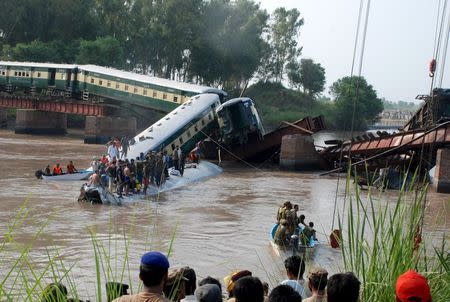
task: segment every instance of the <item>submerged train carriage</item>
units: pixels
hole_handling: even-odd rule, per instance
[[[192,97],[182,105],[177,108],[155,123],[134,137],[127,155],[129,159],[138,157],[141,152],[145,154],[150,151],[165,151],[170,155],[178,145],[185,155],[195,148],[195,144],[208,136],[218,128],[217,116],[215,115],[216,108],[220,106],[221,98],[219,94],[214,94],[210,93],[197,95]]]
[[[232,145],[233,144],[245,144],[248,140],[250,136],[255,135],[262,139],[265,133],[262,123],[254,104],[253,100],[247,97],[242,97],[229,100],[217,108],[218,120],[221,130],[222,141],[226,144]]]
[[[54,94],[70,96],[78,90],[77,85],[77,66],[68,64],[33,63],[31,62],[12,62],[0,61],[0,85],[2,89],[8,92],[12,92],[19,90],[30,92],[50,91]]]
[[[203,93],[214,93],[219,95],[223,98],[227,94],[221,90],[210,87],[164,79],[108,68],[92,65],[81,65],[78,70],[79,74],[80,89],[84,94],[88,93],[106,98],[127,102],[140,106],[164,112],[167,112],[186,102],[191,96]]]

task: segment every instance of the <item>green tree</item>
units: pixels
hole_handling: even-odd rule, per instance
[[[287,10],[282,7],[275,9],[272,18],[272,24],[267,38],[271,47],[270,51],[265,58],[265,63],[260,70],[260,77],[266,80],[271,79],[277,82],[281,82],[284,78],[286,71],[286,64],[289,62],[293,62],[300,56],[302,49],[298,44],[297,40],[300,32],[300,29],[304,22],[303,18],[300,17],[300,12],[296,9]]]
[[[94,64],[103,66],[107,66],[119,68],[123,67],[123,50],[121,46],[119,41],[113,37],[107,36],[91,41],[82,40],[80,43],[80,47],[76,62],[80,64]]]
[[[313,59],[301,59],[300,64],[295,61],[288,63],[286,67],[287,71],[288,78],[292,86],[298,88],[303,87],[303,92],[313,97],[315,97],[323,91],[325,87],[325,69],[318,63],[314,63]]]
[[[381,99],[377,97],[377,93],[370,84],[368,84],[364,77],[352,76],[354,77],[345,77],[338,80],[331,86],[330,91],[334,98],[334,123],[338,128],[346,130],[351,128],[352,122],[352,115],[353,117],[353,129],[363,130],[366,129],[368,125],[372,124],[378,120],[378,115],[383,111],[383,104]]]

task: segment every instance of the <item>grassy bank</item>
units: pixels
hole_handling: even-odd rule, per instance
[[[398,193],[398,199],[393,203],[383,201],[383,192],[369,190],[367,194],[360,191],[356,180],[354,188],[350,188],[353,182],[347,181],[346,217],[339,215],[339,225],[343,233],[341,248],[345,270],[355,272],[362,284],[361,301],[395,301],[395,286],[397,277],[411,268],[427,277],[431,288],[433,301],[450,301],[450,255],[448,249],[448,234],[442,234],[442,241],[438,241],[423,231],[424,219],[427,203],[427,184],[423,183],[420,187],[406,187],[406,179],[402,188]],[[381,199],[382,203],[374,201]]]

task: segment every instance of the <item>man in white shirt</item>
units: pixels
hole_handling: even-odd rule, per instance
[[[303,279],[303,275],[305,271],[305,263],[301,257],[297,255],[289,257],[285,260],[285,265],[286,273],[288,278],[280,283],[283,285],[287,285],[291,286],[294,290],[298,292],[302,298],[310,297],[310,293],[306,291],[305,280]]]

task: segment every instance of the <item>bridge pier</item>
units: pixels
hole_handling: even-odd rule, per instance
[[[314,145],[314,141],[312,137],[308,135],[298,134],[291,135],[286,135],[282,137],[281,149],[280,156],[280,168],[286,170],[309,170],[317,168],[321,165],[321,161],[319,156],[315,149]]]
[[[20,134],[40,134],[61,135],[66,134],[67,124],[67,115],[64,113],[50,112],[31,109],[18,109],[16,115],[15,133]]]
[[[127,136],[132,137],[136,134],[137,122],[135,117],[123,117],[101,116],[100,117],[94,116],[86,116],[85,130],[85,134],[84,143],[89,144],[103,144],[109,141],[111,137],[120,137]]]
[[[434,176],[434,180],[433,185],[438,193],[450,193],[450,148],[446,148],[437,150],[436,166]]]
[[[1,109],[0,107],[0,128],[6,128],[7,126],[7,109]]]

